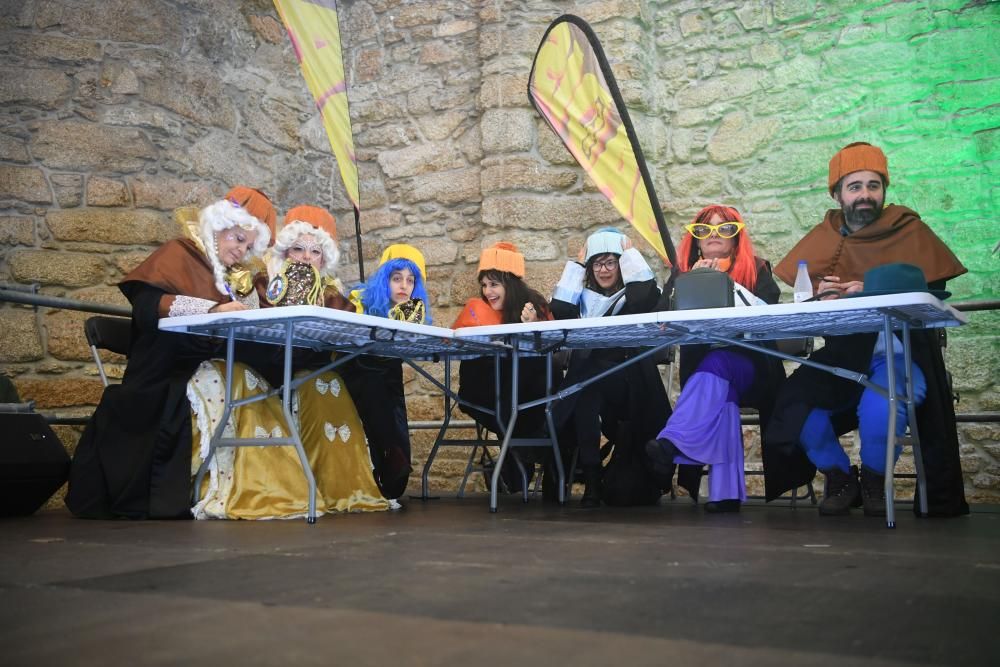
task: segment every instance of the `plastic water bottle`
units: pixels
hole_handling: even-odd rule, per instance
[[[794,302],[797,303],[805,301],[813,297],[812,283],[808,271],[806,261],[799,261],[793,290],[794,292]]]

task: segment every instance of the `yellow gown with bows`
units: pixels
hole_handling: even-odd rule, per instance
[[[365,434],[353,401],[344,382],[336,372],[328,371],[302,385],[293,394],[293,414],[306,455],[316,481],[316,514],[335,512],[381,511],[393,508],[393,503],[382,496],[374,480]],[[264,519],[304,517],[308,510],[308,484],[295,448],[291,446],[266,446],[262,447],[217,448],[192,510],[197,519]],[[222,419],[225,396],[225,362],[221,360],[204,361],[188,383],[187,393],[192,409],[192,448],[191,473],[193,478],[209,450],[209,441]],[[254,438],[261,437],[287,437],[289,433],[278,395],[234,409],[224,431],[224,437]],[[234,401],[267,393],[272,389],[265,379],[247,365],[238,362],[234,364],[232,395]]]

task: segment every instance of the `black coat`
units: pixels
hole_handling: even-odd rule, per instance
[[[132,281],[122,284],[121,288],[132,305],[132,336],[126,371],[121,384],[109,386],[105,391],[77,446],[71,467],[66,503],[72,514],[84,518],[190,518],[192,491],[191,467],[192,453],[191,407],[186,394],[187,382],[202,361],[225,355],[224,340],[160,331],[158,309],[163,291],[145,283]],[[238,357],[250,363],[270,381],[274,382],[274,347],[237,343]]]
[[[654,358],[647,357],[619,371],[626,374],[629,391],[629,431],[633,444],[639,445],[656,436],[672,411]],[[620,363],[642,352],[642,348],[610,348],[612,349],[572,350],[565,378],[565,385],[583,381]],[[655,311],[660,298],[660,292],[654,279],[625,284],[625,302],[617,315],[641,314]],[[578,319],[580,315],[579,305],[553,299],[550,306],[555,319]],[[557,422],[565,422],[573,410],[577,394],[573,394],[553,405]],[[606,436],[613,439],[616,435],[616,424],[602,425]]]
[[[804,366],[795,370],[779,393],[764,449],[765,482],[767,499],[771,500],[792,489],[805,484],[814,478],[816,470],[799,444],[799,435],[806,418],[813,408],[840,409],[851,406],[835,415],[833,426],[838,436],[855,429],[858,424],[855,408],[864,388],[855,382]],[[964,497],[964,487],[952,394],[937,332],[933,330],[911,331],[913,361],[924,373],[927,383],[927,396],[915,413],[927,483],[929,516],[954,516],[967,514],[969,509]],[[823,348],[813,353],[809,359],[860,373],[868,373],[877,333],[827,337]],[[919,506],[915,501],[913,510],[919,514]]]

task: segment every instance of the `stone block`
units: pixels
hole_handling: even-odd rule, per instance
[[[3,333],[4,344],[0,346],[0,362],[6,363],[35,361],[43,358],[45,354],[41,341],[41,335],[35,311],[29,308],[21,308],[5,307],[0,310],[0,329]],[[22,400],[27,400],[21,395]]]
[[[49,409],[96,405],[99,401],[104,389],[103,385],[99,379],[79,378],[65,378],[37,379],[20,377],[15,379],[15,384],[22,400],[26,401],[31,400],[35,401],[37,408],[44,410]]]
[[[69,99],[73,91],[72,79],[64,73],[53,69],[18,67],[0,67],[0,105],[5,106],[19,104],[53,110]]]
[[[775,20],[779,22],[786,23],[800,21],[813,15],[815,11],[815,0],[775,0],[772,9]]]
[[[689,12],[681,16],[679,22],[681,33],[685,38],[704,33],[711,25],[711,19],[698,10],[693,12]]]
[[[734,112],[724,117],[718,129],[708,143],[708,156],[715,164],[725,164],[752,156],[773,137],[779,128],[779,121],[772,118],[754,122],[743,112]]]
[[[408,224],[382,230],[380,236],[383,242],[387,244],[392,243],[408,243],[407,238],[416,238],[439,237],[443,236],[445,230],[443,225],[438,222],[426,222],[424,223]]]
[[[666,169],[666,179],[670,189],[670,194],[674,198],[707,197],[711,199],[716,199],[721,196],[725,172],[717,168],[705,166],[699,167],[684,165]]]
[[[0,245],[8,246],[21,245],[32,246],[35,242],[35,234],[34,219],[30,217],[18,216],[0,216]]]
[[[136,64],[136,71],[141,84],[139,94],[140,98],[148,103],[166,108],[201,125],[232,130],[235,126],[237,116],[232,91],[223,81],[216,70],[184,61],[170,59],[153,58]]]
[[[461,19],[442,22],[436,27],[436,35],[439,37],[449,37],[470,32],[477,28],[477,23],[469,20]]]
[[[129,201],[128,190],[124,182],[92,175],[87,182],[87,206],[115,207],[128,205]]]
[[[46,222],[55,239],[63,241],[95,241],[105,243],[125,245],[148,245],[159,244],[176,236],[176,228],[170,217],[158,212],[142,210],[95,210],[81,209],[70,211],[50,210],[46,217]]]
[[[679,92],[676,99],[679,109],[697,109],[706,107],[714,102],[721,100],[733,100],[748,96],[761,89],[768,76],[765,72],[755,70],[741,70],[702,82],[693,82]]]
[[[997,339],[993,338],[990,342],[985,343],[975,339],[967,339],[949,336],[949,344],[945,352],[946,365],[952,374],[955,390],[962,392],[973,392],[989,389],[1000,375],[1000,364],[997,353],[1000,349]]]
[[[286,33],[281,23],[272,16],[249,15],[248,20],[251,27],[254,31],[262,40],[271,44],[283,44],[286,37]]]
[[[454,263],[458,256],[459,248],[458,244],[446,237],[436,237],[432,238],[414,238],[410,242],[420,249],[425,258],[426,263],[428,267],[436,266],[449,265]]]
[[[355,56],[354,74],[358,81],[365,82],[377,81],[382,76],[383,66],[383,51],[380,49],[361,49]]]
[[[395,179],[432,172],[456,169],[465,165],[464,161],[450,142],[426,142],[395,150],[383,151],[378,154],[377,160],[386,176],[391,179]]]
[[[19,56],[29,59],[44,61],[76,62],[99,61],[102,55],[100,44],[93,41],[76,39],[38,33],[30,35],[17,35],[10,42],[10,51]]]
[[[82,175],[76,174],[51,174],[50,181],[55,195],[56,201],[61,208],[72,208],[81,205],[83,194],[83,179]]]
[[[402,215],[399,211],[386,209],[368,210],[363,209],[361,213],[360,222],[363,232],[375,231],[380,229],[399,228],[403,227],[403,219]]]
[[[527,71],[523,74],[514,74],[506,73],[484,76],[479,91],[478,104],[481,109],[485,109],[501,107],[520,107],[529,105],[527,91]]]
[[[418,117],[416,120],[424,137],[432,141],[440,141],[448,138],[471,116],[470,112],[465,110],[452,110],[441,113],[435,113]]]
[[[500,198],[488,198],[484,200],[482,214],[483,224],[491,227],[542,230],[578,230],[598,224],[617,224],[620,220],[620,215],[605,198],[596,196],[592,197],[550,197],[540,198],[518,197]]]
[[[418,57],[418,62],[427,65],[436,65],[460,59],[463,55],[463,51],[456,48],[444,42],[435,41],[425,44],[422,48]]]
[[[130,183],[135,207],[140,208],[152,208],[160,210],[171,210],[184,206],[205,206],[214,200],[216,196],[209,185],[202,181],[184,181],[180,179],[168,176],[148,175],[141,175],[132,179]]]
[[[482,189],[483,193],[493,193],[508,190],[525,190],[543,192],[565,189],[577,183],[580,175],[576,170],[550,169],[532,158],[502,158],[498,161],[484,166],[481,176]]]
[[[36,282],[46,285],[61,285],[71,287],[80,287],[93,285],[103,282],[105,275],[105,264],[103,258],[90,254],[49,250],[18,250],[9,256],[9,267],[13,278],[18,281],[27,283]]]
[[[429,173],[415,176],[401,187],[404,200],[411,203],[415,202],[432,201],[447,205],[468,202],[476,202],[481,201],[479,168],[467,168],[456,170]]]
[[[128,0],[110,0],[103,2],[46,3],[43,9],[45,17],[43,26],[41,16],[36,16],[36,23],[41,27],[60,26],[60,31],[68,35],[103,40],[162,46],[170,50],[179,50],[185,33],[181,8],[163,0],[149,0],[139,3]]]
[[[40,168],[0,165],[0,199],[15,199],[33,203],[44,204],[51,203],[53,198],[44,174]]]
[[[734,13],[743,29],[747,31],[760,29],[766,27],[767,17],[767,9],[765,4],[752,0],[744,3],[739,9],[736,9]]]
[[[31,161],[25,142],[18,138],[3,134],[0,134],[0,160],[7,162],[11,162],[25,164]]]
[[[483,149],[488,153],[498,153],[521,152],[530,150],[534,142],[535,115],[532,111],[516,109],[488,109],[483,112],[480,124],[482,136]]]
[[[79,121],[47,121],[40,124],[31,141],[31,150],[35,157],[48,167],[86,171],[103,171],[134,172],[142,169],[148,160],[154,159],[157,154],[156,148],[143,133],[133,129],[110,127]]]

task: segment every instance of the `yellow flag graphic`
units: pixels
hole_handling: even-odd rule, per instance
[[[632,126],[608,63],[592,30],[581,18],[565,14],[550,25],[538,48],[529,78],[528,93],[533,105],[599,188],[621,214],[659,254],[669,266],[676,265],[675,253]]]
[[[356,211],[360,211],[359,194],[359,179],[349,114],[338,17],[335,0],[273,0],[289,35],[307,85],[315,100],[323,121],[346,191]]]

